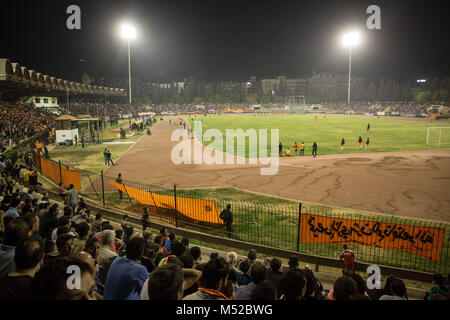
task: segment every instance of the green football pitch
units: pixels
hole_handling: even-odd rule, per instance
[[[189,118],[190,126],[194,129],[194,121],[201,121],[203,134],[207,129],[218,129],[223,135],[223,145],[214,138],[210,141],[203,141],[203,144],[220,151],[226,151],[226,129],[241,129],[245,131],[249,129],[255,129],[258,136],[259,129],[267,129],[267,144],[268,152],[270,156],[270,135],[271,129],[279,129],[279,139],[283,146],[283,151],[289,148],[292,152],[295,141],[300,145],[303,141],[305,145],[305,155],[311,155],[313,141],[317,141],[318,149],[318,155],[330,154],[399,151],[428,150],[450,149],[450,129],[445,129],[442,134],[444,144],[426,144],[428,127],[450,127],[450,122],[439,122],[427,120],[413,121],[392,118],[376,117],[367,118],[341,115],[318,115],[317,120],[313,114],[299,115],[276,115],[256,116],[250,114],[242,115],[211,115]],[[369,151],[364,149],[366,138],[370,138]],[[248,158],[249,141],[246,137],[245,154]],[[345,147],[343,152],[340,148],[341,138],[345,138]],[[360,135],[363,140],[363,148],[359,149],[358,140]],[[237,138],[234,138],[235,142],[234,154],[237,154]],[[370,123],[370,131],[366,130]],[[437,135],[437,131],[433,131],[433,135]]]

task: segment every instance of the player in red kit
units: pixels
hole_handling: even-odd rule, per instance
[[[348,249],[347,245],[343,245],[343,247],[344,251],[339,255],[340,260],[344,259],[345,270],[349,270],[354,271],[354,264],[355,258],[354,253],[350,250]]]

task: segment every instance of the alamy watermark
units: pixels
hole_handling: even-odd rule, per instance
[[[270,155],[268,155],[268,129],[250,129],[245,131],[242,129],[226,129],[225,138],[220,130],[216,129],[209,129],[203,132],[201,121],[194,121],[194,135],[192,140],[189,131],[185,129],[178,129],[174,130],[171,136],[171,141],[180,141],[173,148],[171,152],[171,159],[174,164],[225,164],[229,165],[236,164],[245,164],[247,160],[249,164],[269,165],[260,169],[261,175],[274,175],[278,172],[279,166],[278,148],[279,142],[279,129],[270,129]],[[248,158],[246,158],[246,140],[249,139],[248,150]],[[236,140],[237,155],[234,155],[235,145]],[[205,147],[203,145],[209,142],[212,142]],[[225,153],[221,152],[224,150],[224,140],[225,142]]]

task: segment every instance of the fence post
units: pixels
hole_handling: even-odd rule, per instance
[[[301,214],[302,204],[303,203],[299,202],[299,208],[298,221],[297,238],[297,242],[296,246],[297,250],[296,249],[297,253],[299,251],[300,235],[301,219]]]
[[[58,162],[59,168],[60,182],[62,183],[63,182],[62,179],[62,172],[61,165],[61,161],[59,160]]]
[[[102,198],[103,206],[105,206],[105,198],[104,185],[104,181],[103,170],[101,170],[101,179],[102,185],[101,183],[102,187]]]
[[[178,213],[177,208],[176,191],[176,186],[174,183],[174,200],[175,216],[175,222],[177,228],[178,226]]]

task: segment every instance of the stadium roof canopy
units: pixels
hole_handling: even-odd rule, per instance
[[[0,58],[0,96],[11,97],[42,95],[64,95],[68,92],[74,94],[89,96],[126,96],[127,94],[124,89],[94,86],[71,82],[40,73],[22,66],[18,63],[11,63],[9,59]]]

